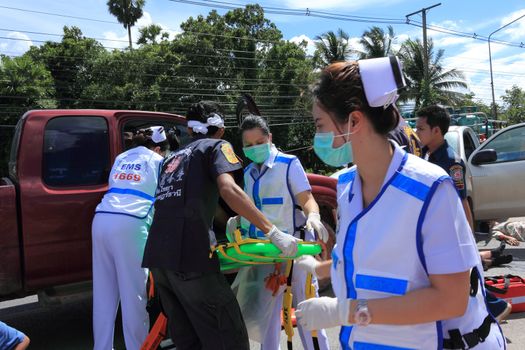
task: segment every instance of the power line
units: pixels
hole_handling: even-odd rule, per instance
[[[271,13],[285,15],[305,16],[359,22],[390,24],[405,24],[422,27],[422,23],[417,21],[406,19],[358,16],[336,13],[306,9],[291,9],[275,7],[262,7],[266,12]],[[229,9],[234,9],[239,8],[239,4],[232,3],[221,1],[214,1],[210,0],[206,1],[188,0],[169,0],[174,2],[190,4],[207,7],[217,7]],[[435,31],[440,31],[448,34],[480,40],[487,41],[488,37],[472,33],[463,32],[434,25],[428,25],[427,27]],[[522,48],[525,47],[523,43],[516,43],[499,40],[500,44]],[[209,4],[215,4],[213,6]]]
[[[406,24],[421,27],[421,22],[410,20],[405,20],[398,18],[390,18],[352,15],[307,9],[293,9],[277,7],[266,7],[262,6],[263,10],[268,13],[287,15],[316,17],[330,19],[370,23],[397,24]],[[25,12],[76,19],[120,25],[118,22],[75,16],[19,8],[6,6],[0,6],[0,8]],[[239,4],[222,1],[171,0],[172,2],[183,3],[207,7],[214,7],[228,9],[235,9],[239,8]],[[463,32],[448,28],[441,27],[436,25],[428,25],[427,27],[432,30],[452,35],[470,38],[477,40],[487,41],[488,37],[474,33]],[[221,36],[245,40],[255,40],[261,42],[273,43],[271,41],[267,41],[243,37],[236,37],[225,35],[219,35],[207,33],[192,33],[198,35],[217,36]],[[525,44],[521,43],[516,43],[500,40],[494,40],[494,42],[509,46],[524,48]],[[100,40],[117,41],[113,39],[102,39]],[[165,30],[174,30],[167,28],[162,28]]]
[[[16,32],[28,34],[42,35],[60,37],[64,38],[65,34],[50,33],[31,31],[22,30],[5,28],[0,28],[0,31],[9,32]],[[229,49],[214,48],[211,50],[215,51],[231,53],[236,53],[257,54],[260,52],[256,51]],[[85,36],[83,34],[82,39],[90,39],[98,41],[105,41],[120,42],[128,44],[128,40],[112,39],[101,38]],[[60,43],[60,42],[49,40],[41,40],[20,38],[6,37],[0,37],[8,40],[13,40],[43,42]],[[253,59],[248,57],[241,57],[235,56],[228,55],[224,56],[218,56],[228,59]],[[206,55],[189,53],[185,53],[186,56],[218,57],[215,55]],[[197,33],[207,36],[221,36],[209,33]],[[290,43],[290,41],[284,40],[272,42],[275,43]],[[264,59],[265,61],[270,62],[280,62],[280,60]],[[101,45],[101,47],[108,49],[120,49],[115,47],[110,47]],[[194,32],[184,32],[179,35],[182,35],[187,33],[194,34],[198,34]],[[240,38],[238,37],[228,37],[231,38]],[[124,46],[123,50],[127,49]]]
[[[307,8],[303,9],[293,9],[277,7],[273,7],[261,6],[265,13],[286,15],[315,17],[336,19],[359,22],[370,23],[397,24],[403,24],[404,20],[397,18],[386,18],[374,17],[360,16],[341,14],[318,11]],[[207,7],[227,9],[235,9],[239,8],[239,4],[222,1],[214,1],[210,0],[206,1],[184,0],[169,0],[173,2],[195,5]]]
[[[76,19],[95,22],[104,23],[114,24],[118,24],[118,22],[103,20],[99,20],[90,18],[82,17],[67,15],[48,12],[34,10],[18,8],[14,7],[4,6],[0,6],[0,8],[18,11],[47,15],[60,17]]]

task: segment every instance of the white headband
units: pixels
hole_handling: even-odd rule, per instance
[[[166,140],[167,139],[165,131],[163,126],[153,126],[149,128],[152,130],[152,134],[151,138],[153,142],[157,143],[157,144]]]
[[[188,127],[192,128],[193,132],[200,133],[206,135],[208,132],[208,127],[210,126],[214,126],[220,128],[224,128],[224,121],[218,114],[214,113],[211,116],[207,118],[207,123],[202,123],[198,121],[194,120],[192,120],[188,121]]]
[[[406,86],[405,80],[402,71],[402,66],[398,58],[394,56],[361,60],[358,61],[361,78],[363,85],[366,98],[370,107],[381,107],[386,108],[397,101],[399,90]]]

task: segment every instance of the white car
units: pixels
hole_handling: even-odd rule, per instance
[[[472,206],[472,182],[471,178],[470,167],[467,165],[469,157],[480,144],[479,139],[475,132],[469,126],[450,126],[448,132],[444,135],[447,142],[462,159],[466,166],[466,172],[465,177],[467,192],[467,197],[471,206]]]
[[[475,221],[483,221],[525,216],[525,123],[520,123],[503,129],[492,136],[474,151],[468,159],[467,166],[470,172],[472,189],[471,198]]]

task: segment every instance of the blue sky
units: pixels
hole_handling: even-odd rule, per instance
[[[61,34],[63,25],[77,25],[86,36],[114,41],[101,41],[107,47],[125,47],[127,42],[126,30],[107,12],[106,0],[63,0],[47,1],[27,0],[7,1],[0,0],[0,54],[21,55],[31,44],[38,45],[44,40],[60,40],[60,37],[26,32]],[[442,5],[429,11],[426,19],[429,24],[464,32],[487,36],[494,30],[520,16],[525,14],[525,3],[520,0],[493,1],[489,0],[442,0]],[[429,30],[428,35],[433,38],[436,49],[445,49],[445,67],[463,70],[472,92],[485,103],[491,102],[488,46],[486,42],[467,37],[460,37]],[[391,18],[403,20],[407,14],[432,5],[438,1],[378,0],[265,0],[259,2],[262,6],[295,9],[324,11],[346,15]],[[279,14],[267,14],[268,18],[275,22],[286,40],[308,40],[310,52],[316,36],[329,30],[343,29],[352,36],[351,45],[357,45],[357,38],[374,23],[365,23],[317,18],[310,16],[291,16]],[[207,6],[190,5],[166,0],[146,0],[145,14],[134,29],[135,37],[138,27],[154,23],[159,24],[174,36],[180,29],[179,25],[190,16],[205,15],[214,7],[211,3]],[[504,91],[515,85],[525,88],[525,48],[492,44],[494,80],[497,102]],[[517,43],[525,42],[525,18],[495,34],[492,38]],[[421,37],[421,28],[398,23],[394,28],[400,44],[404,39]],[[13,7],[107,21],[98,22],[19,11],[4,7]],[[224,0],[242,5],[250,2],[245,0]],[[417,14],[413,20],[422,20]],[[221,14],[227,10],[217,9]],[[23,40],[10,40],[4,38],[14,38]],[[376,24],[383,27],[387,24]]]

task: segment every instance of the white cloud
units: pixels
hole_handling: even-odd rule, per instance
[[[504,40],[510,40],[508,41],[519,40],[523,40],[525,33],[525,18],[521,18],[516,22],[512,24],[508,27],[502,30],[501,32],[494,34],[494,38],[500,37]],[[500,27],[505,25],[511,22],[521,16],[525,15],[525,8],[514,12],[507,16],[502,19],[500,23]]]
[[[128,37],[127,30],[122,27],[122,29],[119,33],[112,31],[103,33],[104,38],[108,41],[103,42],[104,46],[115,48],[123,49],[128,47]],[[145,10],[143,15],[131,29],[132,40],[135,46],[139,36],[139,29],[150,25],[154,23],[152,19],[151,15]],[[169,34],[169,38],[172,39],[181,31],[175,31],[164,25],[159,23],[155,23],[161,27],[163,32],[167,32]]]
[[[453,20],[445,20],[437,24],[438,26],[443,27],[448,29],[459,30],[463,30],[465,29],[462,20],[455,21]]]
[[[292,37],[289,41],[297,44],[301,44],[304,40],[307,44],[306,49],[306,54],[310,56],[314,55],[315,49],[315,44],[314,40],[303,34],[301,35]]]
[[[350,37],[348,41],[350,48],[353,52],[350,56],[350,59],[356,59],[359,57],[358,56],[355,52],[356,51],[361,52],[364,50],[362,44],[360,43],[361,37]]]
[[[433,38],[434,47],[439,48],[449,46],[462,45],[467,44],[472,42],[472,38],[453,36],[443,36],[445,37],[437,38]]]
[[[30,38],[26,34],[18,32],[9,32],[5,37],[19,40],[15,40],[5,39],[0,40],[0,51],[5,54],[12,56],[19,56],[26,52],[33,44]]]
[[[464,51],[452,56],[446,58],[444,61],[446,68],[456,68],[464,73],[470,89],[476,97],[486,104],[491,104],[492,98],[490,80],[490,68],[488,50],[488,45],[485,42],[466,45]],[[507,46],[496,44],[491,45],[492,56],[493,78],[496,102],[501,104],[501,96],[505,94],[505,90],[510,89],[514,84],[525,89],[525,54],[522,49],[510,48]]]

